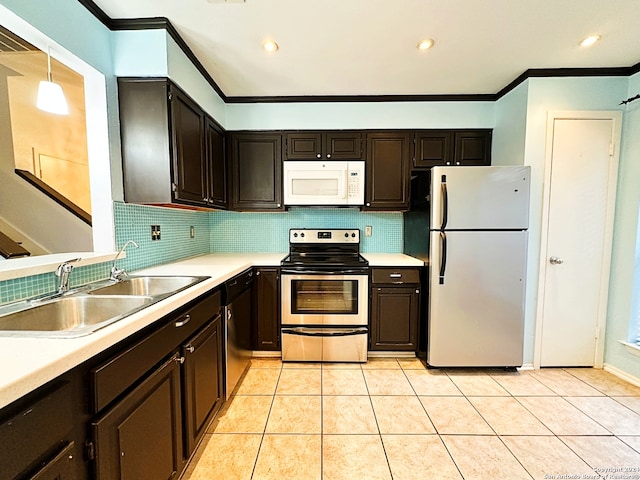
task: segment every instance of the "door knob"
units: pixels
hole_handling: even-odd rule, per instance
[[[553,256],[549,258],[549,263],[553,265],[558,265],[563,263],[563,261],[561,258],[554,256]]]

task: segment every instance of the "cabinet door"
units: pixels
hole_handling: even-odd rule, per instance
[[[143,382],[99,419],[92,424],[96,452],[95,467],[95,479],[100,480],[112,480],[169,479],[178,474],[183,466],[180,378],[179,356],[174,355],[146,378]]]
[[[224,208],[228,208],[227,189],[226,160],[224,153],[225,151],[225,140],[224,135],[220,128],[209,118],[207,118],[206,127],[206,143],[207,147],[206,152],[207,156],[206,161],[208,172],[208,203],[213,206]]]
[[[359,160],[363,158],[364,152],[362,145],[362,134],[359,132],[326,132],[324,135],[324,158],[332,160]]]
[[[77,464],[75,454],[75,445],[72,441],[68,446],[63,449],[60,453],[29,479],[32,480],[75,480],[78,478],[77,471]]]
[[[436,166],[450,165],[452,160],[453,152],[453,133],[450,131],[432,130],[434,131],[418,131],[415,135],[415,151],[413,161],[413,168],[429,168]]]
[[[186,448],[185,457],[189,457],[195,448],[211,420],[223,402],[223,395],[222,320],[219,313],[210,324],[183,346],[183,356],[185,360],[183,365],[184,373],[184,420],[186,435]]]
[[[415,287],[383,287],[373,286],[372,291],[371,331],[370,350],[415,350],[417,345],[417,335],[419,308],[419,289]]]
[[[232,208],[236,210],[283,210],[282,199],[282,138],[280,134],[267,133],[245,134],[231,134],[231,158],[233,173]]]
[[[390,132],[388,133],[372,133],[367,136],[366,180],[367,186],[365,204],[365,210],[408,210],[409,204],[409,176],[411,135],[407,132]]]
[[[286,159],[291,160],[315,160],[323,158],[323,151],[322,132],[295,132],[295,133],[286,133]]]
[[[173,183],[177,186],[174,195],[176,201],[206,205],[207,190],[205,152],[204,115],[198,106],[179,90],[172,88],[171,93],[171,121],[173,149]]]
[[[463,131],[455,132],[454,164],[463,166],[480,165],[491,165],[491,130],[479,130],[477,131]]]
[[[254,350],[276,351],[280,350],[280,272],[278,268],[258,268],[256,272],[254,290],[254,319],[252,345]]]

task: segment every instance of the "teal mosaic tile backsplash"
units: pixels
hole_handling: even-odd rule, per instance
[[[132,271],[212,252],[288,252],[288,232],[290,228],[357,228],[361,230],[361,251],[367,253],[401,253],[403,246],[403,218],[401,213],[370,213],[351,208],[296,208],[280,213],[245,213],[221,211],[205,212],[146,206],[114,202],[116,248],[120,249],[129,239],[135,241],[140,247],[128,246],[126,258],[118,260],[117,267]],[[0,304],[23,299],[55,291],[58,279],[52,272],[0,282]],[[110,272],[111,261],[100,264],[76,268],[70,276],[71,287],[107,278]],[[160,225],[160,240],[151,241],[151,225]],[[364,230],[367,225],[372,226],[373,237],[364,237]],[[195,238],[190,238],[191,226],[195,231]]]
[[[211,213],[205,212],[154,207],[114,202],[114,209],[116,240],[116,248],[120,249],[128,240],[134,240],[140,247],[136,249],[133,245],[127,248],[127,257],[118,260],[117,267],[132,271],[189,257],[209,253],[210,249],[209,222]],[[38,275],[14,279],[0,282],[0,304],[19,300],[56,291],[58,280],[54,273]],[[75,268],[70,277],[70,283],[72,287],[108,278],[112,262],[107,262],[89,266]],[[160,240],[151,241],[151,225],[160,225]],[[195,232],[194,238],[190,238],[190,229],[193,225]]]
[[[128,271],[132,271],[210,252],[210,212],[195,211],[127,204],[120,202],[115,202],[114,207],[116,242],[116,248],[120,249],[128,240],[133,240],[138,244],[139,248],[132,246],[127,247],[127,259],[118,260],[118,268],[124,268]],[[151,240],[151,225],[160,225],[160,240]],[[191,226],[195,231],[195,238],[190,238]]]
[[[361,232],[361,251],[367,253],[401,253],[403,246],[403,215],[397,212],[385,213],[376,213],[362,212],[354,208],[292,208],[288,212],[276,213],[246,213],[217,211],[210,213],[210,220],[211,252],[285,252],[289,250],[288,233],[290,228],[358,228]],[[367,225],[372,226],[372,237],[364,237],[364,230]]]

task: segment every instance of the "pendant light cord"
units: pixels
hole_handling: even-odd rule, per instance
[[[51,82],[52,82],[51,65],[51,59],[50,50],[50,46],[48,46],[47,58],[48,60],[48,81]]]

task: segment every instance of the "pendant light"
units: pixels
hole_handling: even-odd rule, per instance
[[[41,110],[60,115],[68,115],[69,111],[67,102],[61,87],[60,85],[52,81],[50,48],[48,48],[47,56],[48,62],[48,76],[46,81],[40,81],[38,90],[37,101],[37,107]]]

